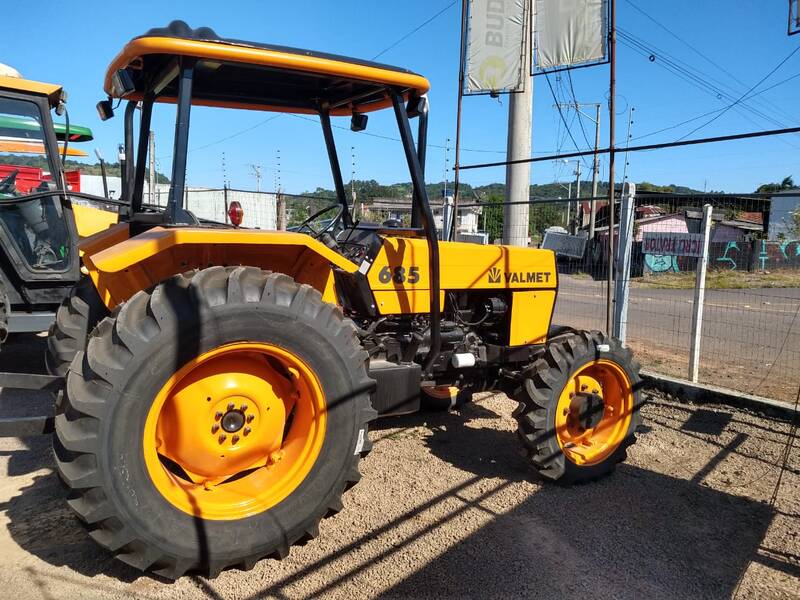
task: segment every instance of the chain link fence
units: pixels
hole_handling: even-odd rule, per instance
[[[695,333],[693,315],[697,300],[696,277],[699,259],[690,248],[670,247],[669,240],[691,239],[684,234],[701,234],[704,204],[711,205],[711,221],[699,343],[699,382],[786,401],[794,401],[800,381],[800,223],[794,211],[800,201],[800,193],[765,197],[709,194],[673,195],[639,193],[634,199],[628,276],[623,282],[627,287],[626,341],[647,370],[689,379],[689,355]],[[560,287],[555,320],[580,327],[605,329],[606,278],[608,263],[608,206],[601,202],[595,240],[589,240],[582,259],[559,258]],[[619,241],[619,228],[617,224],[614,238]],[[782,211],[781,202],[791,208]],[[617,214],[615,223],[625,216]]]
[[[705,298],[700,336],[699,382],[792,402],[800,382],[800,218],[796,211],[800,201],[800,191],[765,197],[748,194],[662,194],[639,192],[633,201],[633,221],[628,276],[624,281],[628,292],[626,340],[646,370],[687,379],[693,332],[693,318],[698,257],[659,252],[645,246],[648,239],[661,234],[698,234],[701,230],[704,204],[712,205]],[[581,257],[558,256],[560,286],[554,322],[589,329],[606,330],[609,212],[607,202],[597,199],[595,237],[587,240]],[[320,210],[337,206],[335,198],[242,190],[190,188],[186,194],[187,205],[199,218],[225,223],[228,203],[238,201],[244,209],[244,227],[292,230]],[[532,202],[531,245],[540,245],[546,228],[570,229],[587,238],[590,204],[585,200],[569,203],[562,201]],[[502,206],[466,204],[458,218],[459,239],[492,243],[502,229]],[[410,222],[411,204],[408,198],[374,198],[350,205],[355,219],[375,223],[394,221],[406,227]],[[441,231],[444,210],[441,200],[432,207],[437,227]],[[620,207],[616,207],[614,239],[619,240]],[[166,189],[155,195],[166,203]],[[322,222],[337,212],[320,214]]]

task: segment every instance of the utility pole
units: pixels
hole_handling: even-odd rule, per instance
[[[261,191],[261,179],[262,173],[261,169],[262,169],[261,165],[257,164],[249,164],[252,170],[256,179],[256,191],[259,192]]]
[[[532,136],[533,79],[530,75],[530,29],[533,19],[531,6],[526,12],[525,25],[523,32],[523,46],[521,72],[523,73],[523,90],[510,95],[508,129],[507,160],[512,161],[531,158]],[[504,214],[503,229],[503,244],[528,247],[530,184],[531,166],[528,162],[506,165],[506,203],[503,209]]]
[[[598,191],[599,165],[600,127],[601,103],[583,103],[575,102],[573,103],[556,103],[555,106],[560,109],[563,108],[573,108],[579,113],[595,123],[595,137],[592,182],[592,199],[597,197]],[[590,201],[589,239],[593,239],[595,234],[596,208],[596,201],[593,199]],[[595,106],[595,116],[594,118],[580,110],[585,106]]]
[[[150,130],[149,135],[149,144],[148,148],[149,156],[149,203],[154,206],[155,203],[155,188],[156,184],[155,165],[155,138],[154,131]]]
[[[595,144],[595,149],[593,165],[592,188],[592,198],[590,202],[589,235],[589,240],[594,239],[595,233],[596,211],[596,198],[598,194],[599,162],[599,156],[598,151],[600,143],[600,128],[601,104],[595,104],[596,112],[596,116],[595,123],[596,127]]]
[[[459,72],[458,85],[455,146],[453,210],[455,216],[453,222],[452,240],[456,240],[456,234],[455,230],[458,211],[460,176],[460,152],[461,130],[463,96],[465,65],[466,55],[465,57],[466,44],[462,43],[460,50]],[[461,28],[460,41],[465,40],[467,24],[468,0],[462,0],[461,13]],[[448,230],[442,237],[445,241],[451,239],[451,231]]]
[[[614,286],[614,236],[615,202],[615,117],[616,105],[615,101],[616,87],[616,0],[610,0],[609,55],[609,157],[608,226],[608,241],[607,278],[606,333],[610,336],[613,331],[613,307],[612,298]]]
[[[581,162],[576,160],[576,199],[580,199],[581,171]],[[577,230],[580,225],[578,222],[578,217],[580,213],[580,204],[579,200],[575,200],[575,211],[574,224],[571,233],[576,235]]]

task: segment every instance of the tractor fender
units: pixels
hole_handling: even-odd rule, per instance
[[[139,291],[149,289],[176,274],[217,265],[224,266],[252,266],[289,275],[299,282],[308,284],[320,291],[325,301],[336,303],[332,265],[346,272],[356,272],[357,266],[309,235],[294,232],[188,227],[155,227],[132,237],[126,237],[127,226],[119,225],[84,240],[80,245],[84,265],[95,284],[104,303],[110,310],[131,297]]]

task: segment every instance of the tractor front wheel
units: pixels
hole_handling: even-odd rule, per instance
[[[639,367],[632,359],[630,350],[621,346],[619,341],[597,332],[582,331],[558,336],[547,344],[542,356],[524,371],[511,395],[519,403],[514,415],[518,422],[518,431],[532,465],[543,477],[567,484],[595,479],[612,471],[618,463],[626,459],[626,450],[635,440],[635,433],[640,421],[640,386]]]
[[[84,353],[77,356],[69,373],[63,411],[56,419],[55,452],[58,472],[71,491],[69,504],[89,527],[91,536],[129,565],[174,579],[191,570],[214,576],[229,565],[247,569],[264,556],[285,557],[291,545],[316,536],[320,519],[341,509],[341,494],[359,479],[358,461],[368,451],[367,424],[376,414],[369,403],[372,386],[354,327],[335,306],[324,302],[318,291],[281,274],[271,274],[252,267],[214,267],[174,277],[148,292],[139,292],[95,328]]]

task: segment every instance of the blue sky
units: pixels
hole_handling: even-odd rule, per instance
[[[25,77],[63,84],[68,91],[71,119],[94,129],[96,145],[108,159],[114,157],[123,131],[120,117],[101,124],[95,111],[106,66],[126,41],[150,28],[180,17],[194,27],[210,26],[223,36],[320,50],[370,59],[449,4],[453,0],[407,0],[403,2],[242,1],[223,4],[204,0],[161,2],[142,0],[134,4],[81,1],[65,4],[5,0],[4,14],[23,15],[27,25],[5,29],[1,61],[16,67]],[[619,30],[643,43],[649,50],[633,50],[630,36],[619,43],[617,140],[624,141],[628,127],[627,106],[635,107],[631,137],[638,138],[732,103],[800,45],[800,36],[787,37],[785,0],[674,0],[670,2],[618,0]],[[192,112],[188,181],[195,185],[221,186],[223,179],[222,157],[224,152],[227,177],[233,187],[255,189],[252,164],[262,165],[262,189],[273,189],[278,178],[277,155],[280,151],[280,180],[284,190],[296,193],[332,184],[318,124],[290,116],[256,112],[198,108]],[[738,192],[752,191],[758,184],[792,175],[800,181],[800,134],[773,138],[629,155],[628,175],[632,180]],[[459,38],[459,1],[422,29],[379,57],[381,61],[413,69],[431,79],[431,118],[427,172],[430,182],[444,179],[446,138],[454,142]],[[782,83],[800,72],[800,50],[754,91],[777,85],[742,106],[735,107],[692,136],[703,136],[800,125],[800,76]],[[508,101],[481,96],[464,99],[462,164],[504,159]],[[399,143],[342,130],[335,131],[345,180],[350,180],[351,154],[355,155],[355,177],[389,183],[409,180]],[[545,78],[535,77],[533,153],[575,150],[563,129]],[[581,103],[606,102],[608,67],[599,66],[572,71],[575,96]],[[159,168],[169,174],[175,108],[161,105],[154,117]],[[531,181],[539,183],[568,179],[571,167],[549,163],[535,163]],[[645,143],[676,140],[713,115],[635,141]],[[463,171],[463,180],[476,185],[504,180],[504,168]],[[392,114],[371,115],[368,133],[396,137]],[[570,101],[569,81],[551,74],[550,81],[561,100]],[[573,112],[565,115],[577,144],[584,150],[586,141]],[[694,68],[697,79],[687,81],[666,69],[668,58],[684,70]],[[593,140],[593,123],[583,121],[589,140]],[[604,106],[602,134],[606,140],[608,115]]]

